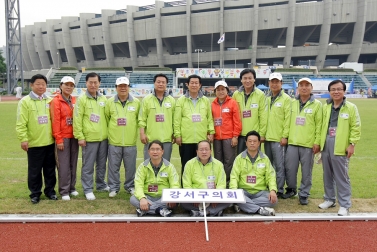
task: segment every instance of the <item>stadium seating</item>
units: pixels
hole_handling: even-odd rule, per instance
[[[67,73],[63,72],[58,72],[49,80],[48,87],[49,88],[58,88],[60,86],[60,82],[63,77],[65,76],[69,76],[75,79],[76,74],[71,72]]]
[[[116,72],[96,72],[101,78],[101,88],[113,88],[115,85],[116,79],[120,77],[125,76],[125,72],[118,71]],[[81,76],[77,86],[79,88],[85,88],[86,86],[85,82],[86,76],[86,75],[84,72]]]
[[[130,73],[130,79],[131,85],[136,86],[136,88],[138,84],[153,84],[153,78],[157,73],[138,72],[132,72],[134,73]],[[173,73],[168,73],[164,72],[163,74],[165,74],[168,78],[169,82],[168,83],[168,88],[172,88],[173,87],[174,75]]]

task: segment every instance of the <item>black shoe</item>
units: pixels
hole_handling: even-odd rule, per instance
[[[49,200],[58,200],[58,197],[55,195],[50,195],[52,196],[48,196]]]
[[[35,204],[39,203],[40,199],[39,197],[32,197],[31,199],[31,203]]]
[[[304,197],[300,196],[299,199],[300,204],[303,205],[308,205],[308,197]]]
[[[277,195],[277,198],[282,199],[284,195],[283,193],[279,192],[275,195]]]
[[[215,215],[213,216],[218,217],[224,216],[223,215],[223,211],[222,210],[220,211]]]
[[[286,199],[293,197],[298,195],[297,194],[296,190],[288,190],[290,191],[286,190],[288,191],[284,194],[283,194],[282,198],[285,199]]]

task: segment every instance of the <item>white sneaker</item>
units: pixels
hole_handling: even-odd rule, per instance
[[[349,214],[349,209],[342,207],[340,207],[338,212],[338,216],[348,216]]]
[[[327,209],[331,207],[335,207],[336,205],[336,203],[331,201],[326,201],[322,203],[317,206],[322,209]]]
[[[275,210],[273,208],[265,207],[261,207],[259,210],[259,214],[263,216],[275,216]]]
[[[62,200],[70,201],[68,200],[70,200],[70,196],[68,195],[64,195],[63,197],[62,195]]]
[[[134,195],[135,189],[134,188],[130,188],[126,190],[132,195]]]
[[[108,186],[104,187],[106,188],[101,189],[97,189],[98,192],[110,192],[110,187]]]
[[[85,194],[87,200],[95,200],[96,198],[94,194],[92,193],[94,192],[90,192],[90,193]]]
[[[109,197],[112,198],[116,196],[117,195],[117,191],[112,191],[109,193]]]
[[[69,194],[72,196],[78,196],[79,194],[77,191],[73,191]]]

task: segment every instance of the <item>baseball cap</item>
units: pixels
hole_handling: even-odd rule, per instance
[[[226,82],[221,80],[219,82],[218,80],[215,84],[215,89],[219,86],[224,86],[222,87],[228,88],[228,86]]]
[[[280,80],[281,81],[283,79],[281,74],[276,72],[272,73],[271,73],[269,77],[269,80],[276,79]]]
[[[129,79],[126,77],[119,77],[116,81],[116,85],[125,84],[130,85]]]
[[[301,78],[297,83],[297,84],[303,81],[306,81],[312,85],[313,85],[313,84],[310,78],[308,78],[304,77],[306,78]]]
[[[72,77],[68,76],[64,76],[61,80],[61,84],[62,82],[63,84],[66,83],[73,83],[75,86],[75,81]]]

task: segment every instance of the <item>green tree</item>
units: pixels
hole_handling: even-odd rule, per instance
[[[7,70],[6,67],[5,59],[2,54],[3,53],[1,49],[0,52],[0,73],[6,73]]]

